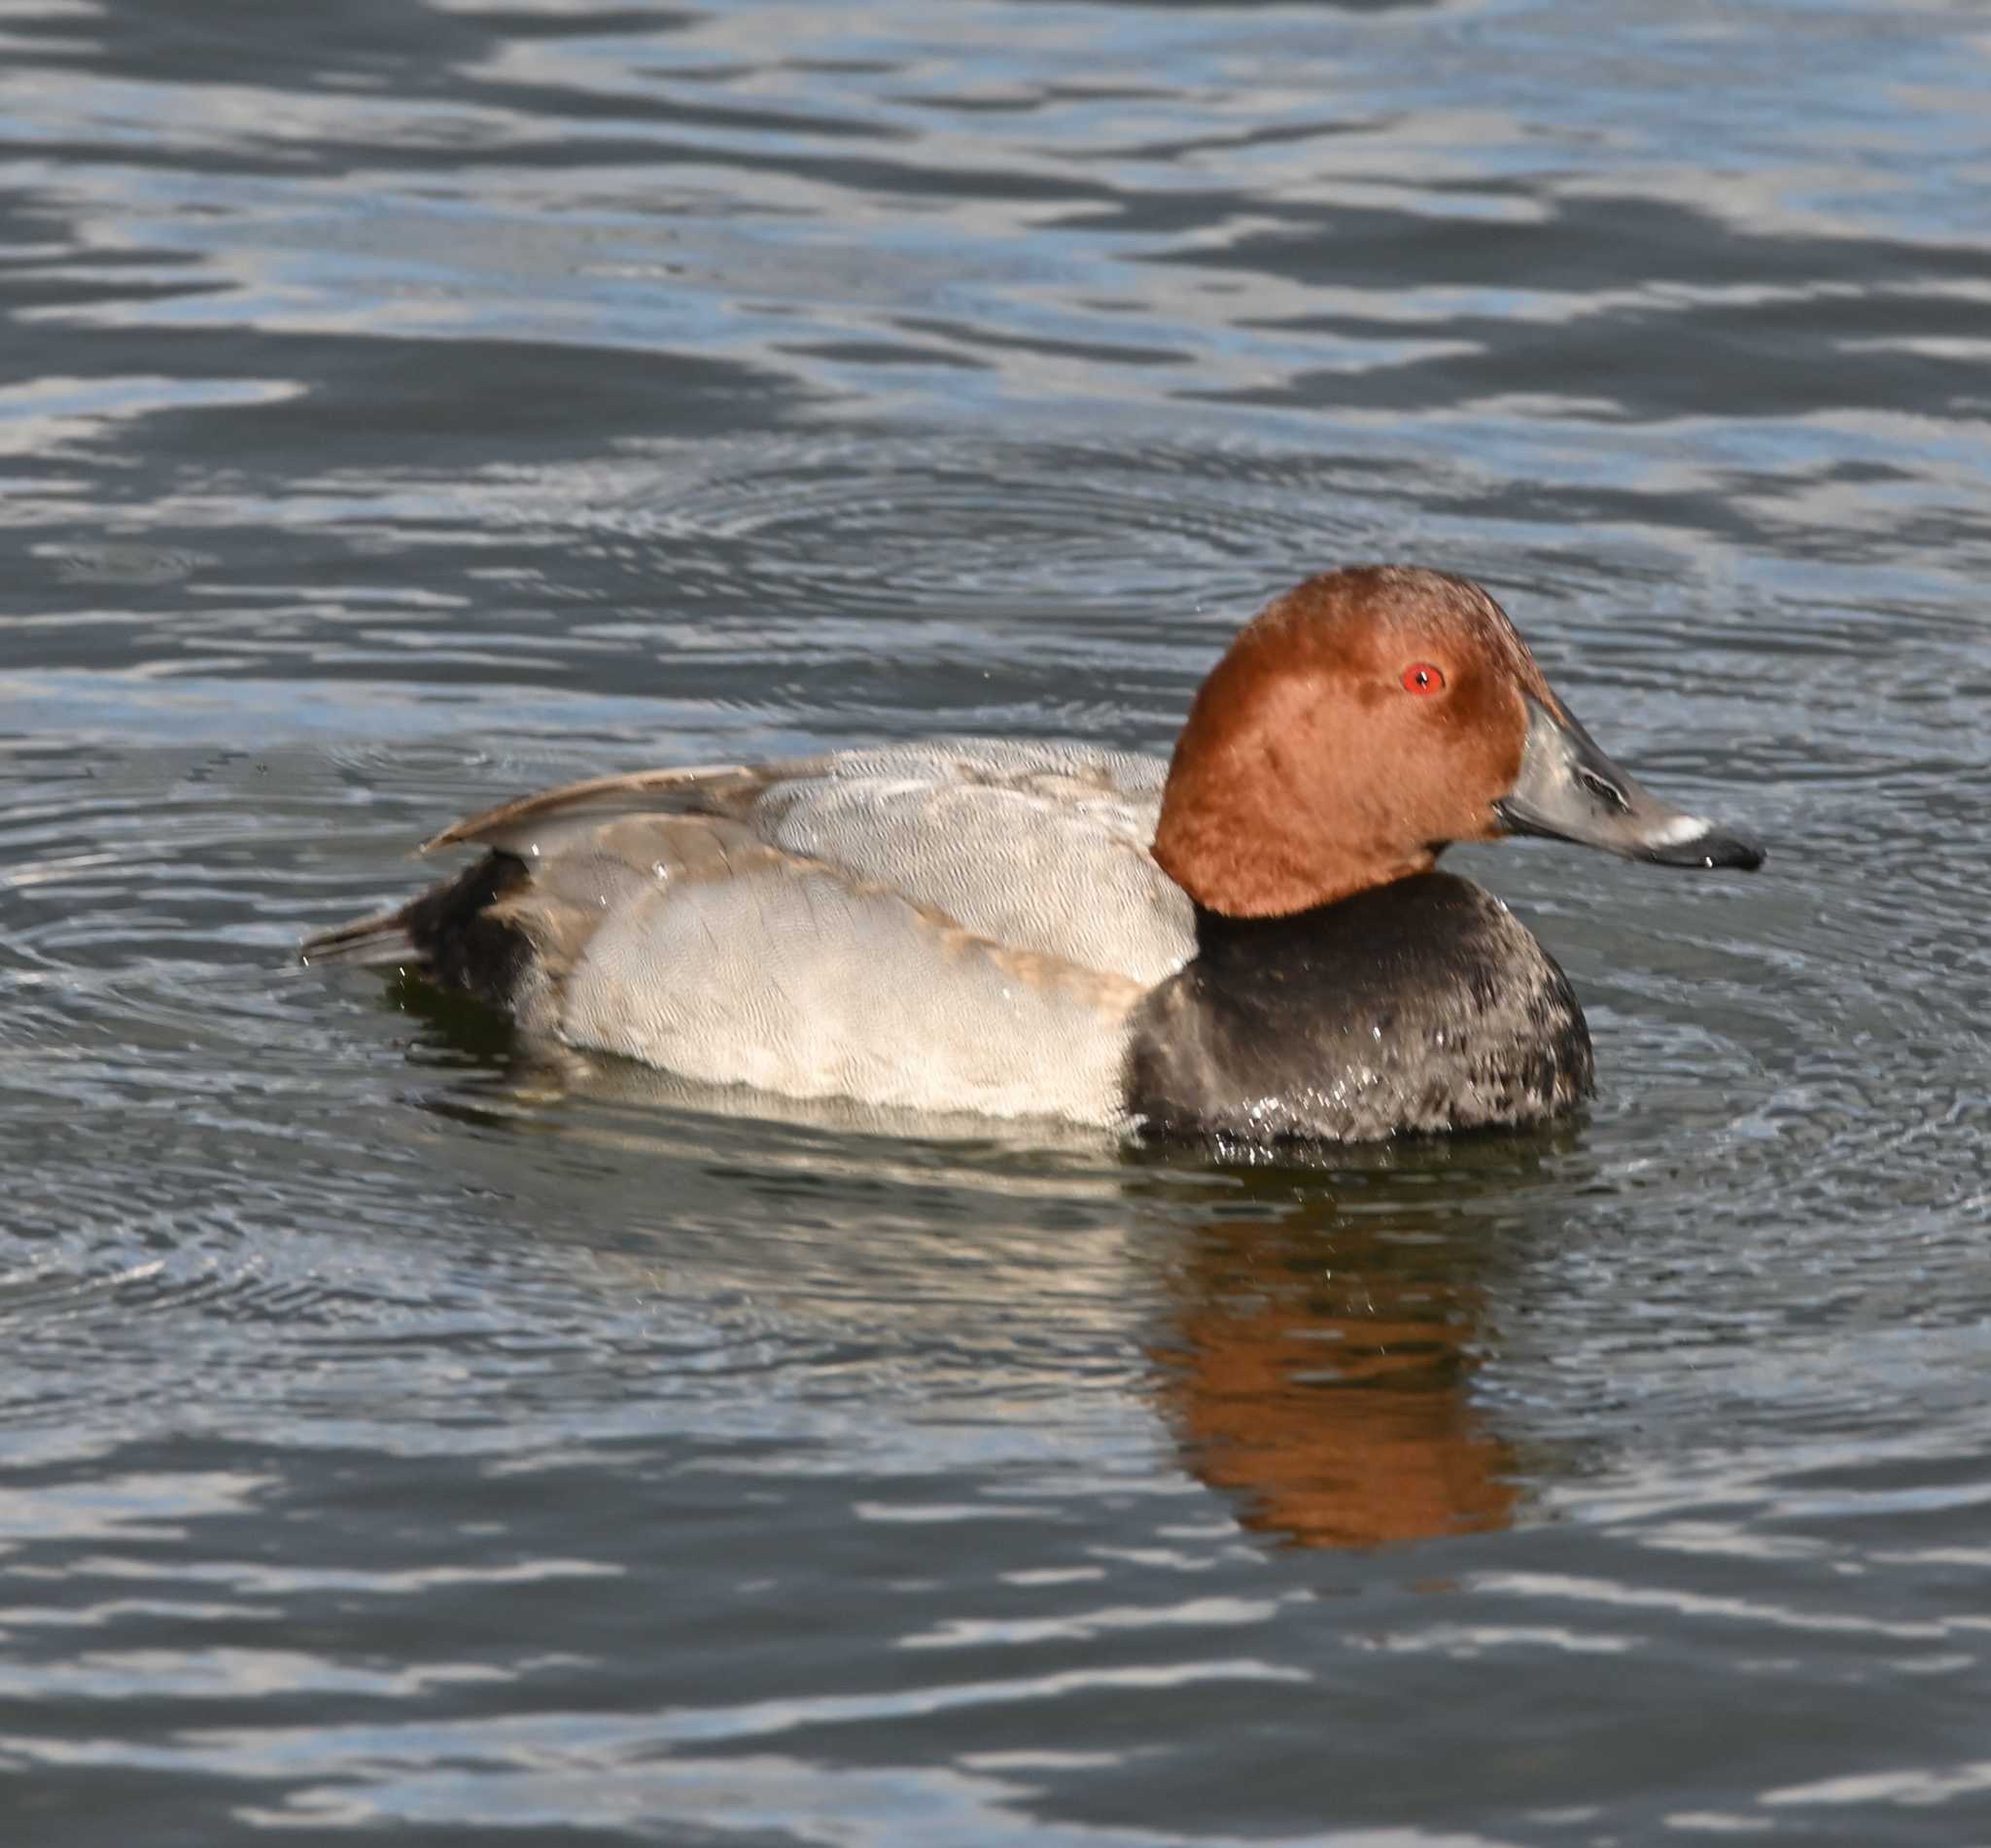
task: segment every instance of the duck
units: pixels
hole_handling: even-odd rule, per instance
[[[419,851],[481,849],[479,856],[408,901],[311,937],[302,960],[395,968],[508,1013],[529,1039],[651,1065],[698,1084],[953,1116],[1060,1119],[1142,1138],[1196,1138],[1253,1148],[1535,1127],[1580,1109],[1594,1093],[1594,1053],[1581,1005],[1563,970],[1500,898],[1437,864],[1450,844],[1540,836],[1667,867],[1756,869],[1764,854],[1755,839],[1655,798],[1605,754],[1556,695],[1501,605],[1471,579],[1425,568],[1374,564],[1321,573],[1275,598],[1240,630],[1200,686],[1170,758],[1071,742],[956,737],[841,749],[774,762],[652,768],[532,793],[444,828]]]

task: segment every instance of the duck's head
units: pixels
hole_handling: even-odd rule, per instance
[[[1315,576],[1275,601],[1241,631],[1201,687],[1173,754],[1153,851],[1160,865],[1205,908],[1235,917],[1286,916],[1429,869],[1446,844],[1523,834],[1549,836],[1667,865],[1756,868],[1764,853],[1751,839],[1661,803],[1608,758],[1556,697],[1504,610],[1477,584],[1431,570],[1364,566]]]

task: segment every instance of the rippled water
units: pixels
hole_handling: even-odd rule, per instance
[[[1974,9],[1932,4],[1302,7],[1037,4],[647,10],[559,0],[247,8],[218,0],[0,0],[0,1739],[9,1842],[335,1840],[1170,1844],[1991,1840],[1991,1380],[1985,582],[1991,579],[1991,34]],[[1162,748],[1230,627],[1303,572],[1378,555],[1468,570],[1497,589],[1589,728],[1661,789],[1770,837],[1761,876],[1695,880],[1545,848],[1461,856],[1531,919],[1587,999],[1603,1085],[1590,1117],[1552,1135],[1354,1154],[1329,1169],[1221,1171],[961,1125],[873,1130],[632,1082],[562,1093],[475,1010],[294,965],[301,934],[413,886],[405,849],[453,816],[567,776],[961,728]]]

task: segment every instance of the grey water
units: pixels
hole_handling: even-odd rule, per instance
[[[0,0],[0,1839],[41,1847],[249,1842],[1149,1845],[1991,1841],[1991,28],[1940,0],[1192,6],[1078,0],[654,7],[599,0]],[[1689,876],[1532,843],[1461,854],[1565,963],[1590,1014],[1602,1085],[1593,1110],[1555,1133],[1358,1151],[1313,1167],[1228,1168],[998,1126],[875,1124],[639,1084],[553,1085],[493,1019],[404,986],[297,967],[303,934],[414,889],[413,843],[478,806],[573,777],[957,730],[1167,748],[1203,669],[1257,603],[1311,570],[1385,557],[1470,573],[1500,595],[1590,731],[1659,791],[1767,837],[1762,874]]]

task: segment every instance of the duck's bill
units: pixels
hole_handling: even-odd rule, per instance
[[[1630,858],[1669,865],[1755,870],[1765,857],[1762,846],[1746,835],[1675,809],[1652,796],[1610,759],[1573,718],[1558,715],[1525,694],[1529,720],[1520,771],[1511,791],[1492,806],[1507,833],[1551,838],[1599,848]]]

